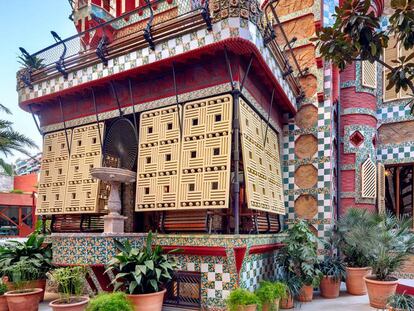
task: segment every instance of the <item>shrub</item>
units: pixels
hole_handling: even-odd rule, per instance
[[[8,291],[8,287],[7,286],[4,282],[0,280],[0,296],[4,294],[4,293]]]
[[[158,292],[165,283],[172,279],[172,273],[176,266],[175,261],[168,257],[168,254],[163,254],[162,246],[156,246],[152,249],[152,233],[149,232],[145,246],[140,250],[132,248],[128,241],[123,244],[115,240],[115,244],[120,252],[108,264],[108,268],[105,273],[113,270],[115,274],[115,278],[112,282],[115,291],[121,288],[131,294],[144,294]],[[175,252],[170,250],[169,254]]]
[[[226,303],[229,309],[229,311],[237,311],[239,307],[239,306],[256,305],[260,305],[260,301],[259,297],[255,294],[244,289],[238,288],[231,292],[227,300],[226,299]]]
[[[103,293],[105,294],[100,294],[91,300],[86,310],[87,311],[133,311],[132,305],[124,293],[120,292],[110,293],[111,294]]]
[[[35,260],[23,260],[15,263],[7,267],[2,269],[2,274],[7,277],[8,281],[13,282],[16,289],[19,290],[24,287],[26,283],[30,281],[39,279],[41,271],[39,271]]]
[[[85,280],[87,273],[86,268],[82,266],[74,266],[72,267],[66,267],[57,269],[50,273],[51,279],[53,281],[57,284],[59,293],[67,304],[71,301],[71,296],[78,297],[82,295],[84,290]]]
[[[270,304],[272,311],[274,308],[274,301],[280,299],[285,298],[287,295],[287,287],[284,283],[280,282],[278,282],[262,281],[256,293],[262,304]]]
[[[393,308],[397,310],[401,310],[412,311],[414,310],[414,297],[410,295],[400,294],[395,294],[388,299],[388,306]]]
[[[322,272],[323,276],[328,276],[333,277],[334,281],[338,281],[343,280],[341,279],[345,277],[345,267],[343,261],[339,258],[335,256],[326,257],[318,266],[319,270]]]

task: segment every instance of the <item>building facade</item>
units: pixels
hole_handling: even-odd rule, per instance
[[[138,0],[73,0],[73,18],[78,34],[63,41],[57,37],[57,43],[29,56],[43,60],[43,68],[22,69],[18,74],[19,106],[33,114],[44,139],[37,213],[52,220],[54,260],[57,264],[89,263],[92,280],[89,284],[91,290],[105,290],[107,281],[98,276],[104,264],[115,253],[114,238],[129,238],[135,246],[141,245],[147,230],[159,231],[155,242],[167,248],[179,246],[185,251],[179,256],[180,270],[188,273],[201,294],[182,298],[210,310],[224,308],[223,300],[236,285],[254,290],[261,279],[272,277],[275,272],[274,256],[280,246],[281,229],[299,219],[305,219],[317,236],[326,237],[337,216],[351,206],[376,210],[387,209],[412,216],[413,204],[406,195],[409,181],[412,196],[412,165],[409,136],[403,134],[398,141],[391,134],[398,127],[409,131],[413,119],[404,105],[403,93],[393,96],[383,93],[383,69],[368,63],[356,63],[341,72],[321,58],[310,40],[318,28],[332,24],[336,1],[296,1],[214,0],[210,1],[162,0],[149,2]],[[91,177],[90,169],[101,166],[123,167],[129,156],[133,158],[131,169],[137,173],[137,182],[122,187],[122,212],[127,233],[102,235],[98,219],[107,212],[108,186]],[[116,156],[108,151],[113,144],[123,150],[135,144],[138,149]],[[383,11],[383,2],[373,0],[373,9],[379,16]],[[132,132],[135,140],[125,143]],[[123,129],[118,126],[121,122],[129,125]]]

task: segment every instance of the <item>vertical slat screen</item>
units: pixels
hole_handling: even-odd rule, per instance
[[[385,213],[385,168],[383,164],[382,163],[378,163],[377,167],[378,173],[378,193],[377,197],[378,211],[380,213]]]
[[[376,62],[372,63],[368,61],[363,61],[362,64],[362,85],[366,87],[375,88],[376,88],[377,84],[377,69]]]
[[[97,179],[93,179],[90,173],[90,169],[101,166],[102,157],[99,135],[103,136],[104,124],[100,122],[99,129],[97,124],[92,124],[75,128],[73,130],[71,146],[71,156],[70,156],[65,199],[65,213],[96,213],[100,212],[98,208],[102,208],[101,199],[103,198],[101,192],[105,186]]]
[[[178,107],[168,107],[141,113],[140,119],[139,148],[137,174],[136,211],[163,210],[176,209],[178,197],[180,153],[180,127]]]
[[[252,109],[246,102],[240,99],[240,119],[241,141],[246,189],[247,200],[248,208],[281,214],[285,214],[280,160],[279,151],[278,134],[268,127],[266,135],[266,122],[256,113]]]
[[[230,177],[231,137],[232,111],[232,99],[231,95],[226,95],[217,97],[191,102],[184,105],[183,139],[181,153],[182,159],[181,163],[180,184],[180,196],[179,209],[190,209],[199,208],[203,209],[220,208],[227,208],[229,199]]]
[[[376,198],[377,178],[377,172],[375,163],[373,162],[371,158],[366,158],[368,159],[364,161],[362,165],[361,174],[361,187],[362,185],[361,193],[361,197],[366,198]]]
[[[64,207],[64,202],[66,187],[66,182],[69,157],[65,131],[60,131],[44,135],[43,148],[43,155],[41,165],[36,213],[42,215],[63,213]],[[68,139],[71,140],[72,130],[67,130]]]

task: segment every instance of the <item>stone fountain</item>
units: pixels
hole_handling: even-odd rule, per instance
[[[120,185],[123,183],[127,184],[135,182],[136,178],[136,173],[132,171],[126,169],[109,167],[101,167],[97,168],[93,168],[90,172],[93,177],[109,183],[111,187],[110,193],[108,199],[108,208],[110,214],[103,216],[104,222],[104,233],[124,233],[124,222],[127,217],[120,215],[121,210],[120,189]]]

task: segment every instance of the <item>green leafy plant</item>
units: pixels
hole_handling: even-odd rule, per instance
[[[50,279],[57,284],[59,294],[60,294],[65,304],[66,303],[70,303],[77,300],[83,294],[87,272],[86,268],[83,266],[74,266],[70,267],[58,268],[50,273]]]
[[[39,279],[40,277],[40,273],[38,269],[38,264],[36,260],[26,259],[28,260],[22,260],[15,263],[7,267],[3,268],[2,272],[3,276],[7,277],[8,281],[12,282],[16,290],[20,290],[24,288],[28,282]]]
[[[342,260],[339,258],[335,256],[327,256],[323,261],[319,263],[318,267],[321,272],[322,272],[323,276],[327,276],[332,277],[334,281],[338,281],[342,280],[345,276],[345,266]]]
[[[270,304],[270,310],[275,310],[275,303],[274,305],[275,300],[277,300],[282,299],[287,297],[287,287],[284,283],[280,282],[276,282],[264,281],[260,283],[259,287],[256,291],[256,295],[258,296],[262,304]]]
[[[318,261],[317,246],[319,239],[314,235],[305,221],[300,220],[287,230],[287,236],[283,241],[285,245],[278,254],[277,259],[278,262],[285,271],[286,275],[290,276],[293,274],[297,276],[304,285],[311,285],[315,287],[319,285],[320,280],[322,276],[321,272],[318,268]]]
[[[46,274],[52,267],[52,257],[51,244],[44,245],[44,238],[33,232],[25,242],[11,241],[1,246],[0,247],[0,274],[4,275],[5,269],[18,263],[30,259],[30,263],[35,266],[38,272],[38,279],[46,279]]]
[[[360,267],[360,268],[369,266],[370,262],[368,255],[360,242],[361,239],[371,238],[375,235],[374,230],[380,220],[372,213],[364,209],[354,208],[350,208],[344,215],[340,217],[332,233],[332,234],[335,239],[339,250],[342,255],[347,266],[352,267]]]
[[[384,281],[392,279],[391,275],[401,267],[410,255],[410,251],[414,251],[414,234],[411,230],[412,219],[399,219],[392,215],[388,214],[382,214],[374,217],[379,220],[377,226],[373,228],[374,234],[358,241],[362,248],[369,261],[372,268],[372,273],[377,280]]]
[[[226,303],[229,309],[229,311],[237,311],[239,310],[239,306],[256,305],[260,306],[261,302],[258,296],[255,294],[245,289],[238,288],[234,290],[230,293],[230,294],[226,301]]]
[[[414,297],[410,295],[402,294],[395,294],[388,299],[388,307],[391,307],[395,309],[395,310],[414,311]]]
[[[117,292],[111,293],[100,294],[91,300],[86,310],[87,311],[134,311],[133,307],[131,303],[127,298],[125,294],[121,292]]]
[[[44,60],[36,56],[32,56],[23,54],[24,55],[18,56],[18,60],[19,64],[21,64],[23,68],[38,70],[44,68],[45,66],[43,62]]]
[[[175,261],[167,255],[177,251],[178,250],[171,251],[164,255],[162,247],[158,245],[152,248],[152,233],[149,232],[145,246],[139,250],[131,247],[130,243],[127,241],[123,244],[115,240],[116,245],[120,253],[115,256],[108,264],[108,269],[104,272],[114,271],[115,277],[112,282],[115,291],[121,288],[131,294],[143,294],[152,293],[160,291],[165,284],[172,278],[173,271],[176,267]]]
[[[4,280],[0,280],[0,296],[3,295],[4,295],[4,293],[8,291],[8,287],[7,286],[3,281]]]
[[[398,93],[401,89],[405,91],[409,89],[413,98],[410,102],[411,106],[411,113],[414,113],[413,97],[414,91],[414,64],[412,61],[414,57],[414,53],[394,60],[392,65],[385,63],[381,58],[384,48],[388,47],[390,39],[393,36],[407,52],[414,47],[414,0],[394,0],[390,1],[389,9],[392,13],[389,19],[389,25],[388,30],[381,30],[380,17],[371,8],[375,6],[371,0],[345,0],[340,7],[335,7],[335,23],[330,27],[325,27],[317,31],[317,37],[311,40],[316,41],[321,54],[326,60],[330,61],[341,69],[355,61],[367,61],[379,63],[390,71],[387,77],[388,82],[387,90],[394,89]]]

